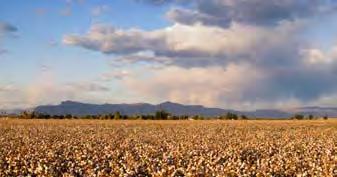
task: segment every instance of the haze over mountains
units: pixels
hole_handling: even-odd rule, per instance
[[[69,114],[81,116],[82,115],[91,115],[106,114],[113,113],[117,111],[121,112],[121,114],[129,115],[152,114],[159,110],[165,110],[170,113],[174,115],[187,115],[191,116],[196,115],[200,115],[208,117],[224,115],[228,112],[230,112],[251,117],[264,118],[287,118],[297,113],[307,115],[311,114],[315,116],[323,116],[327,115],[331,117],[337,117],[337,108],[331,107],[324,108],[322,107],[306,107],[296,108],[286,111],[282,110],[270,109],[262,109],[254,111],[242,111],[227,109],[215,108],[211,108],[205,107],[201,105],[186,105],[170,102],[165,102],[155,105],[146,103],[126,104],[93,104],[70,101],[65,101],[58,105],[45,105],[39,106],[32,110],[40,113],[44,113],[52,115],[64,115]]]

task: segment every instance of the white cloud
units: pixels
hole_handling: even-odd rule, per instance
[[[315,48],[307,49],[303,49],[301,52],[301,53],[303,57],[306,61],[304,61],[310,64],[330,64],[337,61],[337,46],[333,46],[335,47],[331,47],[328,51],[324,51],[320,49]]]
[[[228,106],[239,100],[244,100],[244,94],[245,90],[254,85],[255,81],[263,77],[257,70],[247,65],[239,65],[231,64],[225,70],[221,67],[198,68],[186,69],[174,66],[165,68],[161,70],[152,71],[153,77],[150,77],[145,80],[136,77],[124,79],[123,83],[127,86],[129,91],[138,93],[140,95],[146,96],[149,98],[158,98],[159,101],[167,100],[191,104],[204,104],[210,106]]]
[[[78,46],[93,50],[120,55],[119,59],[132,62],[145,61],[162,62],[166,64],[185,66],[225,65],[230,62],[237,62],[243,60],[257,62],[253,59],[265,60],[264,55],[269,52],[269,49],[291,45],[297,47],[295,43],[297,30],[304,23],[300,21],[298,22],[289,22],[273,28],[265,28],[233,23],[230,28],[226,29],[198,24],[192,26],[176,24],[167,28],[150,31],[146,31],[137,29],[124,30],[106,26],[98,25],[93,26],[86,35],[66,35],[62,41],[66,44]],[[260,46],[265,44],[265,47]]]

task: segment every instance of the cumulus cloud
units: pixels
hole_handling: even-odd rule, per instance
[[[142,81],[136,78],[129,78],[124,81],[124,84],[132,91],[146,96],[150,98],[154,97],[160,100],[168,100],[190,104],[202,104],[210,106],[223,106],[236,103],[245,99],[243,94],[247,89],[251,89],[250,87],[255,85],[255,81],[264,76],[257,70],[248,65],[240,65],[230,64],[225,70],[221,67],[196,68],[186,69],[179,67],[169,67],[154,71],[153,76],[146,81],[146,84]],[[247,70],[251,73],[246,74]],[[131,89],[136,88],[138,89]]]
[[[131,29],[126,31],[112,27],[101,25],[94,25],[90,30],[86,36],[74,35],[66,35],[62,41],[66,44],[73,45],[77,45],[88,49],[97,50],[106,53],[110,53],[123,54],[137,52],[148,49],[159,50],[162,48],[165,48],[163,40],[161,31],[157,31],[147,32],[142,30],[136,29]]]
[[[195,25],[191,26],[178,24],[162,29],[150,31],[146,31],[137,29],[124,30],[111,27],[98,25],[91,28],[87,34],[83,35],[66,35],[63,40],[65,44],[78,46],[108,54],[111,53],[120,55],[119,59],[132,62],[143,61],[161,62],[166,64],[177,65],[188,67],[211,65],[225,65],[230,62],[238,62],[242,60],[248,60],[252,62],[259,62],[255,60],[262,60],[268,58],[262,55],[272,55],[272,53],[284,54],[293,53],[293,49],[299,44],[295,43],[297,30],[301,23],[284,23],[284,25],[273,28],[265,28],[239,24],[233,24],[230,28],[226,29],[201,25]],[[268,47],[260,47],[265,44]],[[212,42],[207,42],[211,38]],[[271,56],[268,60],[273,60]]]

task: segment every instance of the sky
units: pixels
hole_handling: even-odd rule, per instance
[[[143,102],[155,104],[166,101],[215,107],[246,110],[274,108],[283,109],[305,106],[337,106],[337,1],[329,0],[156,0],[0,0],[0,109],[30,108],[41,104],[57,104],[62,101],[69,100],[91,103],[138,103]]]

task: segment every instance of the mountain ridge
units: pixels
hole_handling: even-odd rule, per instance
[[[53,115],[64,115],[69,114],[81,116],[83,115],[87,115],[110,114],[118,111],[122,114],[129,115],[140,115],[153,114],[159,110],[164,110],[174,115],[189,115],[187,116],[199,115],[209,117],[221,116],[229,112],[234,113],[241,115],[245,115],[250,117],[263,118],[288,118],[295,114],[302,114],[307,115],[311,114],[315,116],[324,116],[337,117],[337,108],[331,107],[321,107],[315,106],[301,107],[295,108],[290,111],[281,110],[275,109],[260,109],[253,111],[240,111],[232,109],[227,109],[206,107],[202,105],[188,105],[166,101],[158,104],[142,103],[135,103],[127,104],[129,103],[113,104],[107,103],[103,104],[99,104],[85,103],[67,100],[68,101],[63,101],[57,105],[44,105],[38,106],[32,110],[36,111],[35,112]]]

